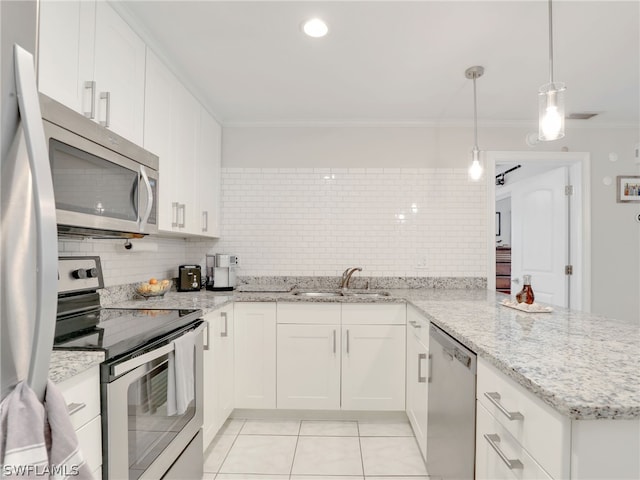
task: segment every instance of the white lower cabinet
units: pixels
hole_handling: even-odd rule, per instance
[[[405,410],[405,341],[406,330],[404,325],[343,325],[342,386],[342,410],[386,410],[401,411]]]
[[[278,328],[277,365],[277,407],[287,409],[399,410],[405,410],[405,304],[382,305],[278,303]]]
[[[237,302],[234,307],[235,334],[234,343],[235,399],[235,408],[268,409],[276,407],[276,304],[271,302]]]
[[[428,335],[429,321],[412,306],[407,306],[407,351],[406,360],[407,364],[406,393],[406,412],[422,455],[426,461],[427,437],[428,378]]]
[[[205,450],[233,410],[234,404],[234,305],[230,304],[202,317],[207,323],[203,356],[203,374],[204,378],[203,387],[203,446]]]
[[[485,360],[479,357],[477,377],[476,479],[515,478],[519,479],[540,478],[569,479],[640,479],[640,419],[621,420],[573,420],[561,414],[491,365]],[[517,460],[521,463],[512,464],[508,469],[507,460]]]
[[[499,421],[484,408],[478,400],[476,414],[476,472],[475,479],[480,480],[543,479],[551,479],[547,472],[530,456],[522,446],[502,425]]]
[[[102,462],[102,447],[100,401],[100,385],[99,366],[97,365],[64,381],[57,385],[66,401],[70,416],[71,424],[75,430],[83,457],[96,478],[100,478]]]
[[[277,407],[284,409],[340,409],[340,325],[311,325],[279,324],[277,328]]]

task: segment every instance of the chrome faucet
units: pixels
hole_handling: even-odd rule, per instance
[[[341,281],[340,288],[349,288],[349,283],[351,279],[351,276],[357,271],[362,271],[362,268],[358,267],[350,267],[352,268],[348,268],[343,272]]]

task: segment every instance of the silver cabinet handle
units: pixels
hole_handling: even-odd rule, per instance
[[[500,448],[498,444],[500,443],[500,437],[496,434],[484,434],[483,436],[489,444],[494,450],[505,464],[510,470],[517,469],[521,469],[524,467],[521,461],[517,459],[512,460],[508,458],[504,452]]]
[[[348,355],[350,348],[350,338],[349,331],[347,328],[346,333],[346,352]]]
[[[172,219],[171,226],[174,227],[178,227],[178,217],[179,203],[177,202],[172,202]]]
[[[207,232],[208,230],[208,211],[203,211],[202,214],[203,225],[202,228],[202,232]]]
[[[221,312],[221,316],[224,320],[224,331],[219,335],[222,337],[228,337],[228,319],[227,312]]]
[[[110,127],[110,108],[111,104],[110,97],[110,92],[101,92],[100,97],[101,100],[105,100],[106,104],[105,119],[104,121],[100,121],[100,124],[105,127]]]
[[[333,331],[333,352],[334,354],[337,353],[337,332],[335,328]]]
[[[182,211],[181,222],[179,222],[178,226],[179,228],[183,228],[185,227],[186,219],[186,204],[179,204],[179,205],[178,209]]]
[[[84,112],[85,117],[91,119],[95,119],[95,99],[96,81],[85,81],[84,86],[85,90],[91,90],[90,105],[90,110]]]
[[[515,284],[519,284],[520,282],[519,278],[515,278],[510,281]]]
[[[205,350],[205,351],[210,349],[210,326],[209,321],[206,321],[206,343],[207,344],[203,345],[203,350]]]
[[[428,383],[431,383],[432,379],[432,356],[430,353],[428,356]]]
[[[418,354],[418,383],[426,383],[427,378],[422,376],[421,366],[422,364],[422,360],[426,360],[427,354],[421,353],[422,354]]]
[[[67,405],[67,408],[69,416],[73,415],[86,407],[86,403],[72,403]]]
[[[418,329],[422,328],[420,327],[422,326],[415,321],[409,321],[408,323],[414,328]]]
[[[524,416],[518,411],[512,412],[508,411],[500,402],[501,397],[499,393],[495,392],[485,392],[484,395],[503,415],[507,417],[508,420],[524,420]]]

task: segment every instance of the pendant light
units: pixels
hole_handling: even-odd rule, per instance
[[[482,76],[484,72],[484,68],[481,66],[471,66],[465,72],[465,77],[473,80],[474,113],[474,145],[472,149],[472,160],[469,169],[469,176],[472,181],[477,181],[482,177],[483,169],[480,160],[480,151],[478,147],[477,134],[477,110],[476,87],[476,79]]]
[[[549,83],[540,87],[538,95],[539,97],[539,129],[538,138],[542,141],[550,141],[559,139],[564,137],[565,116],[564,103],[564,93],[566,89],[565,84],[561,82],[554,82],[553,73],[553,41],[552,0],[548,0],[548,6],[549,28]]]

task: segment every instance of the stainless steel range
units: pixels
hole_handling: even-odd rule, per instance
[[[204,323],[201,310],[159,309],[123,309],[101,308],[97,289],[104,287],[99,257],[61,257],[59,261],[58,313],[54,349],[97,350],[105,352],[105,360],[101,367],[101,397],[103,452],[103,479],[202,479],[202,359]]]

